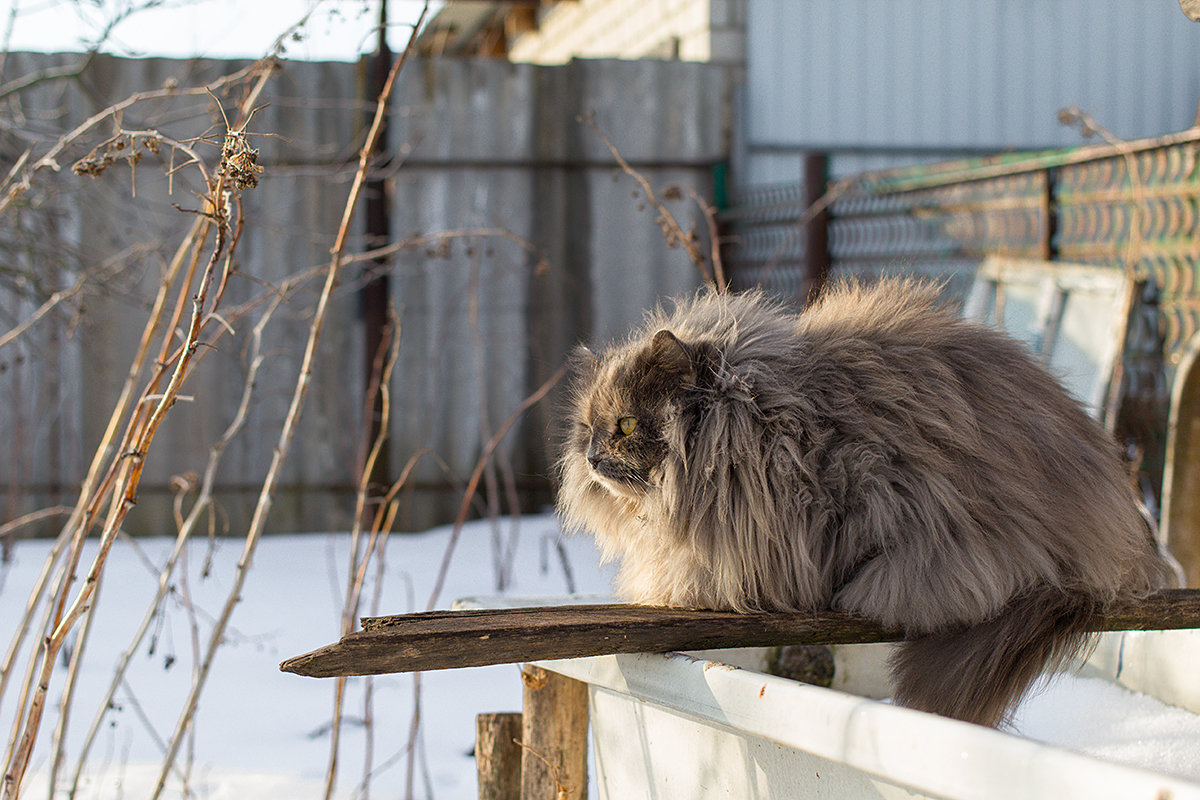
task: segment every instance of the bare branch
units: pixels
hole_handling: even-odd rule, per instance
[[[239,188],[237,178],[222,164],[209,184],[209,201],[215,220],[215,241],[196,290],[182,294],[175,315],[180,316],[190,295],[192,312],[183,343],[172,358],[160,360],[160,367],[143,392],[143,397],[158,394],[162,397],[150,407],[140,401],[132,406],[132,417],[119,451],[82,519],[83,523],[73,538],[69,569],[65,570],[56,599],[51,632],[43,640],[38,651],[39,665],[34,690],[27,703],[22,705],[24,721],[20,739],[8,758],[4,779],[4,799],[15,800],[19,793],[38,733],[57,656],[70,632],[91,607],[110,550],[124,519],[134,505],[146,454],[165,415],[174,404],[183,381],[190,369],[208,313],[208,304],[214,284],[225,285],[217,276],[218,267],[223,261],[228,270],[228,249],[232,235],[229,199]],[[83,584],[70,605],[66,603],[83,542],[80,532],[86,530],[99,511],[99,504],[106,496],[110,498],[107,516],[100,538],[97,552]],[[221,299],[218,291],[212,299],[215,305]],[[165,389],[156,388],[165,379]]]
[[[373,151],[381,131],[396,77],[408,59],[416,40],[416,33],[428,10],[427,4],[403,54],[394,64],[378,100],[374,118],[360,154],[359,164],[346,204],[322,291],[318,299],[299,373],[269,469],[260,491],[231,589],[221,613],[213,626],[207,648],[168,746],[153,795],[156,800],[164,789],[167,776],[175,760],[184,732],[190,723],[219,646],[235,607],[240,598],[248,569],[265,525],[282,465],[286,460],[311,379],[313,362],[327,316],[329,300],[343,264],[343,252]]]
[[[594,111],[580,116],[580,120],[588,125],[602,141],[621,169],[638,183],[642,192],[658,213],[656,220],[663,231],[668,247],[682,246],[692,262],[701,272],[706,281],[722,292],[727,288],[721,275],[718,260],[709,261],[698,246],[694,232],[684,230],[670,211],[659,198],[646,178],[629,164],[595,120]]]
[[[199,95],[242,81],[251,76],[258,76],[262,81],[264,69],[268,75],[274,64],[267,62],[257,62],[241,71],[223,77],[203,87],[183,89],[173,87],[137,93],[91,116],[74,129],[58,139],[45,154],[19,172],[12,173],[0,186],[0,215],[7,211],[14,201],[31,188],[35,175],[44,169],[59,170],[58,160],[66,150],[91,130],[105,121],[116,117],[125,110],[139,103],[165,97]]]
[[[570,363],[564,362],[538,389],[524,399],[501,425],[484,448],[478,459],[465,491],[443,558],[436,580],[426,608],[432,610],[436,605],[448,573],[450,563],[473,499],[486,466],[490,461],[494,452],[512,427],[528,409],[539,403],[565,375]]]

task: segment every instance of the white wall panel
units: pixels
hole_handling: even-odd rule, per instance
[[[745,139],[749,158],[791,148],[945,153],[1068,146],[1082,142],[1079,132],[1058,122],[1058,110],[1075,104],[1121,138],[1141,138],[1189,127],[1200,95],[1200,26],[1186,19],[1175,2],[1134,0],[769,0],[749,0],[747,30],[748,41]],[[764,170],[750,163],[745,175],[759,181]]]

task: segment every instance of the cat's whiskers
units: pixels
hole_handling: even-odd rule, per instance
[[[611,479],[592,469],[591,474],[592,480],[611,494],[621,498],[636,502],[644,498],[646,488],[632,485]]]

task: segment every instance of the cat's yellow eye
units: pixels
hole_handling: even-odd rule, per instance
[[[618,429],[623,435],[627,436],[633,433],[637,426],[637,419],[629,416],[618,419]]]

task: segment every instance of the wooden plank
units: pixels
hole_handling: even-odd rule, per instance
[[[741,614],[733,612],[675,609],[624,604],[610,604],[429,612],[363,619],[363,630],[345,635],[340,641],[282,662],[281,670],[314,678],[407,672],[609,654],[804,644],[837,644],[897,641],[904,636],[861,617],[834,612]],[[1156,630],[1200,627],[1200,590],[1167,590],[1132,605],[1113,608],[1096,630]]]

